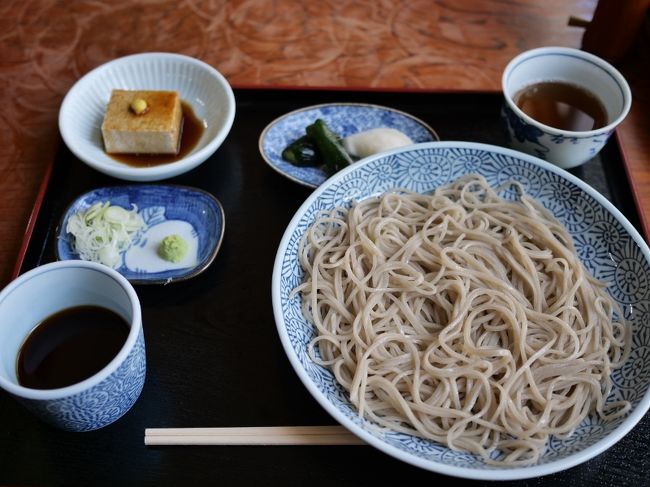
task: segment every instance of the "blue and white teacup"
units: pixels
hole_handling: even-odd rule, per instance
[[[21,275],[0,292],[0,387],[6,391],[44,421],[65,430],[78,432],[98,429],[113,422],[125,414],[137,400],[143,388],[146,372],[146,362],[140,303],[133,287],[126,279],[114,270],[99,264],[77,260],[70,260],[46,264]],[[18,353],[25,339],[36,325],[55,313],[64,309],[82,305],[95,305],[110,309],[124,318],[131,328],[125,343],[114,358],[101,370],[87,379],[72,385],[55,389],[35,389],[24,387],[18,383],[16,367]]]
[[[509,143],[512,148],[541,158],[566,169],[578,166],[593,158],[603,147],[614,130],[625,118],[631,106],[631,92],[626,80],[613,66],[594,55],[577,49],[558,47],[544,47],[524,52],[514,58],[505,68],[502,78],[502,87],[505,100],[502,112],[502,117],[506,126]],[[516,94],[530,85],[547,81],[556,81],[568,83],[587,90],[601,101],[606,112],[606,125],[598,129],[580,132],[558,129],[542,123],[532,118],[518,107],[514,99]]]

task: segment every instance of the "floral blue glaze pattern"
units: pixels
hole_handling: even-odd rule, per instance
[[[613,131],[591,135],[566,135],[548,132],[528,123],[508,106],[503,104],[501,114],[506,130],[506,136],[511,147],[536,156],[545,160],[551,160],[550,155],[554,146],[565,144],[580,145],[584,146],[583,150],[588,155],[587,159],[596,155],[606,143]]]
[[[99,201],[109,201],[113,204],[130,210],[134,204],[148,227],[170,220],[179,220],[189,223],[193,229],[193,235],[198,237],[199,246],[196,266],[182,269],[172,268],[158,272],[149,272],[128,267],[122,253],[120,266],[116,270],[131,282],[137,284],[158,284],[187,279],[198,274],[207,268],[214,259],[219,249],[223,236],[225,224],[224,212],[220,202],[212,195],[204,191],[188,187],[172,185],[127,185],[96,189],[79,197],[69,206],[62,219],[57,231],[58,236],[56,249],[58,260],[80,259],[73,249],[73,236],[66,232],[67,221],[72,214],[86,210],[93,204]],[[137,246],[142,235],[137,235],[132,244]]]
[[[55,400],[40,400],[15,398],[27,408],[57,427],[69,431],[80,432],[98,429],[108,425],[120,418],[130,409],[138,398],[143,388],[146,374],[146,357],[143,331],[141,329],[135,344],[125,360],[116,370],[101,382],[92,388],[78,394]]]
[[[299,296],[291,292],[302,281],[303,273],[297,259],[298,241],[319,210],[349,205],[352,200],[368,198],[396,187],[426,192],[468,173],[482,174],[494,188],[515,179],[569,229],[582,262],[595,277],[610,282],[609,292],[623,307],[633,330],[633,344],[629,361],[613,373],[614,391],[607,401],[626,400],[631,402],[632,410],[627,416],[608,423],[590,415],[568,439],[552,439],[538,464],[524,469],[532,473],[500,478],[518,478],[548,474],[579,462],[572,456],[593,447],[582,461],[603,451],[633,427],[650,405],[650,250],[631,224],[602,196],[575,177],[552,165],[514,151],[486,145],[460,142],[443,142],[418,145],[367,159],[337,174],[313,193],[299,210],[287,229],[278,251],[273,280],[273,299],[277,327],[288,357],[302,381],[323,407],[345,426],[373,445],[392,455],[424,468],[448,474],[480,479],[483,471],[503,470],[507,468],[489,465],[474,455],[450,450],[442,445],[405,434],[387,431],[359,416],[329,370],[313,363],[307,354],[307,345],[314,335],[313,329],[303,316]],[[515,198],[505,185],[500,193],[507,198]]]
[[[319,118],[323,119],[333,131],[342,137],[377,127],[387,127],[399,130],[407,135],[416,143],[440,140],[435,131],[422,121],[408,114],[394,109],[374,105],[351,103],[341,103],[337,104],[326,104],[303,108],[289,113],[275,120],[265,128],[260,137],[259,144],[261,155],[272,168],[290,179],[306,186],[316,188],[328,178],[328,174],[320,168],[294,166],[282,159],[281,154],[285,147],[305,133],[305,128]]]

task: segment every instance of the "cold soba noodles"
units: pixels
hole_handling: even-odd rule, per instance
[[[362,416],[390,429],[437,441],[451,448],[476,453],[492,464],[534,464],[543,452],[550,434],[567,438],[591,411],[608,420],[626,414],[629,403],[604,404],[612,389],[611,370],[622,365],[629,353],[630,331],[617,304],[606,294],[605,285],[589,275],[579,260],[567,230],[515,183],[521,194],[517,202],[504,201],[481,176],[467,176],[426,196],[400,191],[356,203],[348,210],[339,208],[319,215],[300,242],[299,258],[307,277],[296,290],[302,294],[303,312],[318,332],[309,347],[312,360],[330,368]]]

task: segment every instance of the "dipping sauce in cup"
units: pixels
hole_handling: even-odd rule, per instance
[[[100,371],[115,357],[126,341],[130,328],[125,319],[115,312],[105,307],[92,305],[82,305],[64,309],[53,314],[38,324],[28,335],[20,349],[17,360],[17,378],[20,385],[34,389],[54,389],[68,386],[82,381]]]
[[[142,391],[146,373],[146,361],[140,304],[134,288],[124,277],[109,267],[96,263],[77,260],[69,260],[42,265],[18,277],[0,292],[0,386],[42,420],[54,426],[70,431],[88,431],[103,427],[119,419],[133,406]]]
[[[541,123],[556,129],[581,132],[599,129],[607,125],[607,113],[601,101],[593,94],[586,89],[576,85],[560,81],[543,81],[526,87],[519,91],[514,98],[516,105],[525,113]]]
[[[570,168],[583,164],[595,156],[602,148],[616,127],[625,117],[629,111],[631,103],[631,92],[623,76],[610,64],[594,55],[575,49],[559,47],[545,47],[524,52],[512,60],[505,68],[502,79],[504,102],[502,114],[511,147],[549,161],[563,168]]]

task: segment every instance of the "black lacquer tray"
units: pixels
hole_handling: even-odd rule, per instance
[[[109,427],[90,433],[65,433],[41,423],[5,393],[0,393],[0,484],[159,484],[216,483],[223,485],[377,486],[392,482],[415,485],[455,480],[404,464],[368,446],[295,446],[145,447],[144,428],[303,425],[334,424],[301,384],[286,358],[276,332],[271,303],[271,276],[276,249],[288,222],[311,190],[287,179],[266,165],[258,151],[258,137],[265,126],[279,115],[309,105],[333,102],[363,102],[393,107],[415,115],[435,129],[442,140],[461,140],[506,145],[499,118],[501,96],[497,93],[384,92],[236,89],[237,111],[232,131],[213,157],[193,171],[166,182],[198,187],[215,195],[224,206],[226,230],[219,254],[207,271],[190,280],[165,286],[135,286],[142,305],[148,365],[147,378],[141,397],[130,412]],[[61,144],[36,206],[30,232],[16,269],[19,274],[54,259],[55,228],[64,209],[79,195],[94,188],[131,183],[104,176],[81,163]],[[647,415],[624,439],[603,454],[582,465],[548,477],[501,484],[526,486],[565,485],[579,486],[650,485],[650,420]],[[599,157],[572,172],[607,197],[640,229],[624,162],[616,138],[612,138]]]

